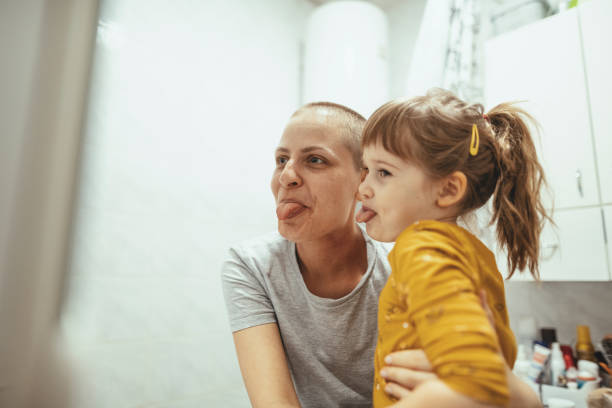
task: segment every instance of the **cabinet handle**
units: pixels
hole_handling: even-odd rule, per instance
[[[542,250],[540,253],[540,259],[546,261],[552,259],[553,256],[557,250],[558,250],[559,246],[558,244],[546,244],[542,246]],[[546,254],[543,252],[547,251],[548,253]]]
[[[582,182],[582,175],[580,169],[577,169],[576,172],[576,179],[578,191],[580,195],[581,198],[584,198]]]

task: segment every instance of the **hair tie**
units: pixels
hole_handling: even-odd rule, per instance
[[[470,149],[469,151],[471,156],[476,156],[478,152],[479,146],[479,135],[477,125],[474,123],[472,127],[472,132],[470,145]]]

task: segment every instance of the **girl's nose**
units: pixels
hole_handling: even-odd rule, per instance
[[[371,188],[367,183],[366,179],[364,179],[360,184],[358,189],[359,195],[361,199],[368,199],[372,198],[373,194],[373,192]]]

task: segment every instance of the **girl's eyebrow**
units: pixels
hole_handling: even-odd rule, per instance
[[[384,161],[380,160],[374,160],[375,163],[385,166],[394,168],[394,169],[398,170],[400,169],[396,166]]]

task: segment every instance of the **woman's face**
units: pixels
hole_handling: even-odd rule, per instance
[[[275,153],[276,167],[272,177],[271,188],[276,200],[279,233],[290,241],[296,242],[322,239],[331,234],[342,232],[348,226],[354,223],[354,212],[360,180],[360,173],[355,167],[351,153],[344,140],[344,136],[339,126],[333,127],[334,120],[315,110],[308,110],[291,119],[285,129]]]

